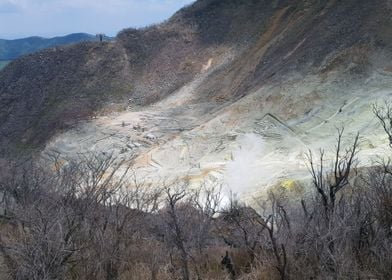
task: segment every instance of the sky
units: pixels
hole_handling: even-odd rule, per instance
[[[33,36],[51,37],[64,35],[72,33],[84,32],[94,34],[103,33],[109,36],[115,36],[120,30],[130,27],[141,27],[160,22],[168,18],[180,8],[195,1],[193,0],[0,0],[0,38],[5,39],[12,39]]]

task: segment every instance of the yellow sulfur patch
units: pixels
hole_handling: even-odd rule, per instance
[[[290,179],[286,179],[282,181],[281,181],[279,185],[280,189],[284,192],[289,193],[296,195],[300,194],[304,192],[304,187],[296,180]]]
[[[287,179],[281,182],[281,186],[285,189],[289,191],[294,191],[298,186],[296,182],[296,181],[289,179]]]

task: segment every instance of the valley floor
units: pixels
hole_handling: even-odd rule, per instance
[[[292,77],[281,84],[273,86],[266,86],[234,102],[228,103],[202,103],[195,98],[195,91],[203,81],[203,76],[162,101],[147,107],[130,108],[125,112],[116,113],[108,116],[99,116],[69,131],[54,138],[47,147],[46,151],[55,150],[65,158],[72,158],[83,152],[113,153],[120,160],[134,159],[134,168],[140,175],[152,180],[187,178],[191,183],[196,185],[204,181],[224,183],[231,190],[245,197],[285,180],[301,181],[308,178],[309,174],[306,165],[306,153],[310,150],[316,151],[320,148],[328,149],[334,146],[338,128],[345,128],[345,139],[350,142],[357,132],[361,135],[359,161],[360,166],[371,166],[377,157],[386,154],[387,138],[372,111],[372,104],[381,103],[392,96],[392,74],[385,72],[375,72],[372,76],[358,83],[341,79],[332,72],[326,80],[316,76]]]

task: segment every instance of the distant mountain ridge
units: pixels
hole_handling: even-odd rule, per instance
[[[43,49],[62,45],[66,45],[76,43],[88,41],[96,41],[98,40],[95,35],[84,33],[74,33],[64,36],[59,36],[51,38],[47,38],[36,36],[29,37],[18,39],[9,40],[5,39],[0,39],[0,61],[5,61],[17,59],[19,57],[24,55],[33,53]]]

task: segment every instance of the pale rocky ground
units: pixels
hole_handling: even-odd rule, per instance
[[[357,132],[361,134],[359,166],[370,166],[377,157],[390,154],[386,136],[372,113],[372,104],[392,97],[392,73],[381,68],[374,71],[372,75],[356,80],[347,80],[341,71],[331,72],[323,76],[318,74],[303,76],[294,73],[283,82],[265,86],[232,103],[201,103],[196,101],[198,87],[203,83],[204,78],[220,67],[224,67],[224,62],[220,65],[214,65],[212,60],[208,59],[198,78],[164,100],[148,107],[130,108],[124,112],[98,117],[52,139],[47,146],[45,152],[53,150],[58,151],[65,160],[86,152],[114,153],[119,160],[125,160],[136,157],[133,167],[139,177],[152,182],[182,178],[189,179],[192,184],[203,182],[220,182],[243,197],[248,197],[284,180],[306,180],[309,175],[306,165],[305,155],[309,149],[317,152],[318,148],[325,148],[329,157],[336,142],[337,128],[345,127],[345,139],[352,142]]]

